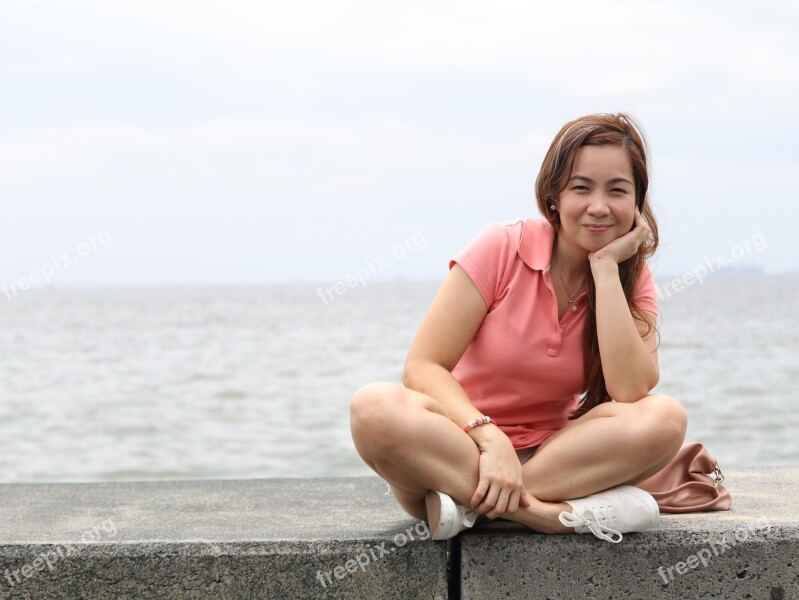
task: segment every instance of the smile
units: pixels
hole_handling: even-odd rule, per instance
[[[606,231],[610,229],[611,225],[586,225],[584,226],[589,232],[596,233],[601,233]]]

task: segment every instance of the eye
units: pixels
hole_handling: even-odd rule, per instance
[[[586,190],[589,189],[585,186],[575,186],[571,189],[576,190]]]
[[[613,193],[619,192],[618,193],[626,194],[627,192],[626,190],[619,188],[615,188],[610,191]]]

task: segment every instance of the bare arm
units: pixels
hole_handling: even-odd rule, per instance
[[[596,311],[597,333],[603,372],[608,393],[615,400],[621,402],[634,402],[646,396],[659,380],[659,370],[654,330],[644,339],[647,326],[634,319],[627,303],[619,277],[618,264],[612,261],[596,261],[590,263],[596,287]],[[646,313],[653,325],[655,314]]]
[[[476,409],[459,383],[451,373],[481,325],[488,309],[479,291],[463,268],[456,263],[450,271],[423,320],[409,350],[403,370],[403,385],[435,398],[445,409],[452,420],[461,427],[482,414]]]
[[[403,371],[403,385],[432,397],[442,405],[452,421],[460,427],[482,414],[472,403],[460,384],[451,373],[480,327],[488,309],[479,291],[464,269],[456,263],[447,276],[425,317],[411,345]],[[474,427],[468,433],[481,451],[479,466],[479,484],[470,502],[473,509],[492,518],[514,511],[520,506],[529,506],[530,501],[523,488],[522,469],[510,440],[496,425]]]
[[[597,335],[606,387],[609,395],[616,401],[631,403],[645,397],[656,384],[659,378],[659,370],[654,331],[644,339],[646,325],[635,320],[625,298],[619,275],[618,264],[632,256],[652,232],[636,207],[634,226],[628,233],[614,240],[601,249],[589,253],[588,257],[596,289],[596,311]],[[653,326],[655,316],[651,313],[645,313]]]

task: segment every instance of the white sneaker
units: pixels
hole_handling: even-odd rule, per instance
[[[470,507],[457,504],[449,495],[432,489],[426,496],[425,501],[429,526],[432,539],[437,540],[448,539],[455,536],[461,531],[473,526],[478,514]]]
[[[642,531],[657,523],[659,516],[659,508],[654,498],[646,492],[634,486],[622,485],[578,499],[564,501],[572,507],[572,513],[564,511],[560,513],[559,520],[563,525],[574,527],[576,533],[592,532],[598,538],[614,543],[620,542],[623,537],[621,533]]]

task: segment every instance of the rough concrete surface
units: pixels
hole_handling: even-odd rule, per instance
[[[725,469],[726,482],[733,498],[732,510],[678,515],[662,515],[657,526],[644,532],[625,534],[621,544],[610,544],[589,534],[551,535],[537,534],[510,522],[497,522],[479,525],[461,535],[462,598],[485,600],[515,598],[558,599],[696,599],[700,598],[780,600],[799,597],[799,509],[796,504],[799,493],[799,468],[791,467]]]
[[[340,479],[197,480],[56,484],[0,484],[0,599],[46,600],[247,599],[342,598],[425,598],[443,600],[447,595],[447,542],[431,542],[426,526],[405,514],[386,492],[385,482],[375,477]]]
[[[426,526],[402,512],[378,477],[335,479],[200,480],[0,485],[0,600],[294,599],[315,598],[443,600],[448,597],[447,542],[430,542]],[[589,534],[541,535],[504,520],[480,525],[461,535],[451,547],[462,572],[455,579],[465,599],[706,598],[782,600],[799,597],[799,512],[794,501],[799,495],[799,467],[726,469],[727,484],[733,495],[732,511],[663,516],[655,529],[626,535],[620,544],[609,544]]]

